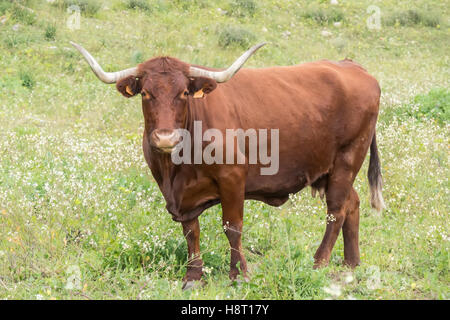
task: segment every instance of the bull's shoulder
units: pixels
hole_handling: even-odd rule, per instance
[[[353,91],[359,88],[359,89],[368,93],[371,93],[375,96],[379,96],[381,92],[379,84],[375,77],[370,74],[361,64],[350,59],[346,59],[338,61],[322,60],[321,63],[322,65],[326,65],[333,69],[345,83],[348,88]]]

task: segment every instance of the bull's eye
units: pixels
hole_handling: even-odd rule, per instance
[[[147,99],[148,97],[149,99],[149,95],[146,93],[148,92],[142,91],[141,92],[142,97]]]
[[[180,96],[181,99],[186,99],[189,94],[189,91],[187,90],[185,90]]]

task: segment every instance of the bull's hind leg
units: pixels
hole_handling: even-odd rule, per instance
[[[327,200],[328,207],[327,226],[325,235],[321,244],[315,255],[315,267],[324,266],[328,264],[332,250],[341,228],[342,228],[344,241],[344,263],[352,268],[360,264],[359,244],[359,198],[355,190],[352,187],[344,202],[333,200]],[[344,197],[343,192],[337,193]]]
[[[348,153],[342,155],[336,159],[334,170],[329,176],[326,193],[327,211],[327,223],[324,237],[314,256],[315,260],[314,268],[327,265],[330,259],[331,253],[341,229],[344,225],[344,236],[346,244],[346,256],[349,262],[354,263],[360,256],[354,251],[358,251],[357,238],[357,230],[359,223],[359,212],[354,208],[360,205],[356,203],[358,198],[352,186],[355,177],[358,170],[355,170],[355,165]],[[361,166],[358,162],[357,169]]]
[[[349,197],[347,205],[347,210],[346,215],[343,226],[344,250],[344,263],[348,266],[352,268],[356,267],[360,262],[359,243],[359,207],[360,201],[357,193],[352,187]]]

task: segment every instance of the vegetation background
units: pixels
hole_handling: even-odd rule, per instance
[[[15,299],[336,299],[449,299],[449,139],[450,100],[449,83],[449,2],[438,0],[277,1],[273,0],[178,1],[148,0],[103,1],[85,0],[10,1],[0,0],[0,298]],[[207,285],[203,288],[183,292],[180,287],[187,260],[186,246],[179,224],[172,221],[161,195],[145,163],[141,149],[143,121],[139,99],[124,99],[114,88],[97,80],[79,53],[69,43],[70,39],[85,46],[108,71],[130,67],[156,55],[170,55],[187,62],[215,67],[227,66],[252,44],[264,41],[270,42],[247,62],[246,67],[289,65],[320,59],[338,60],[347,57],[357,61],[379,80],[382,88],[381,110],[377,129],[384,181],[384,196],[388,208],[380,216],[370,210],[365,164],[356,181],[361,200],[360,240],[362,263],[354,272],[342,266],[343,250],[342,237],[338,239],[329,267],[313,271],[313,255],[323,235],[326,219],[324,202],[311,198],[309,189],[298,193],[279,209],[253,201],[246,202],[243,243],[252,278],[249,284],[231,285],[228,278],[229,246],[222,231],[220,205],[209,209],[201,217],[201,248],[206,268]]]

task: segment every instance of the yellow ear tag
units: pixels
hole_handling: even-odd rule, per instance
[[[133,96],[134,94],[130,88],[128,87],[130,86],[126,86],[126,91],[129,95]]]
[[[199,89],[201,90],[196,91],[194,94],[193,98],[203,98],[204,96],[204,94],[203,89]]]

